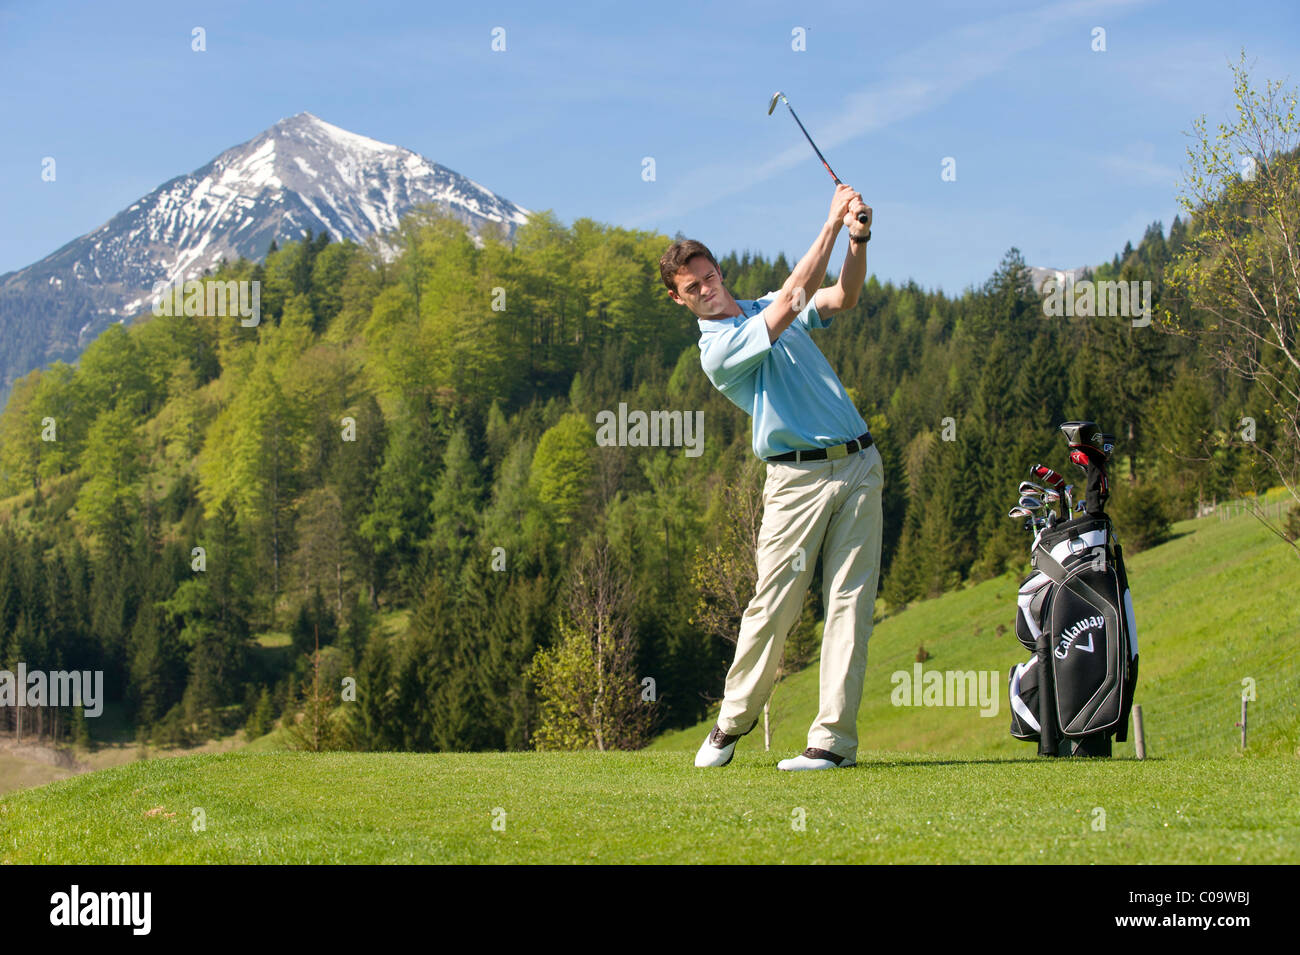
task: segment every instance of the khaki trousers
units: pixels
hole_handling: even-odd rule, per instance
[[[742,734],[751,728],[771,693],[787,635],[799,617],[820,548],[823,559],[825,621],[820,662],[820,709],[808,732],[808,746],[855,758],[857,753],[857,716],[862,694],[880,569],[883,467],[875,444],[848,457],[821,461],[768,463],[758,548],[756,590],[742,617],[735,659],[727,675],[724,698],[717,724],[725,734]]]

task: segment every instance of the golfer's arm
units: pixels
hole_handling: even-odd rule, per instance
[[[774,343],[808,303],[822,283],[837,236],[842,223],[837,221],[827,221],[816,239],[792,272],[773,302],[768,305],[763,314],[769,331],[769,341]]]
[[[866,243],[859,243],[850,241],[848,250],[836,285],[817,290],[814,300],[819,315],[827,317],[841,311],[853,308],[859,299],[864,283],[866,271]]]

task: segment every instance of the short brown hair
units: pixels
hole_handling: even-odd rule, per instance
[[[706,256],[721,276],[721,270],[713,254],[705,245],[693,238],[674,242],[662,256],[660,262],[661,277],[666,287],[671,291],[676,292],[675,279],[677,272],[693,258],[700,255]]]

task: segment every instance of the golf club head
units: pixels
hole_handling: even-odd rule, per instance
[[[1031,481],[1022,481],[1019,486],[1017,492],[1018,495],[1032,494],[1040,495],[1044,495],[1047,489],[1042,486]]]
[[[1041,497],[1046,504],[1055,505],[1060,501],[1061,497],[1060,493],[1051,489],[1047,489],[1042,492]]]
[[[1104,449],[1108,438],[1113,448],[1113,436],[1106,436],[1095,422],[1087,421],[1072,421],[1061,424],[1060,429],[1066,438],[1068,444],[1071,449],[1081,448],[1095,452],[1105,458],[1109,453]]]
[[[1035,495],[1027,495],[1020,496],[1018,506],[1033,511],[1041,510],[1044,506],[1041,498]]]
[[[1033,517],[1032,512],[1025,508],[1017,505],[1008,511],[1008,517],[1014,519],[1029,519]]]
[[[778,101],[779,100],[784,98],[784,94],[778,90],[773,95],[769,104],[768,115],[771,115]]]

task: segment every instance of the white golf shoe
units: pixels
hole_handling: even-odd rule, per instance
[[[825,750],[810,747],[798,756],[783,760],[778,763],[778,769],[786,771],[813,770],[847,768],[856,765],[855,759],[842,757]]]
[[[695,756],[695,767],[720,767],[725,766],[733,759],[735,746],[741,735],[747,734],[732,735],[723,733],[716,724]],[[747,732],[752,731],[757,724],[757,719]]]

